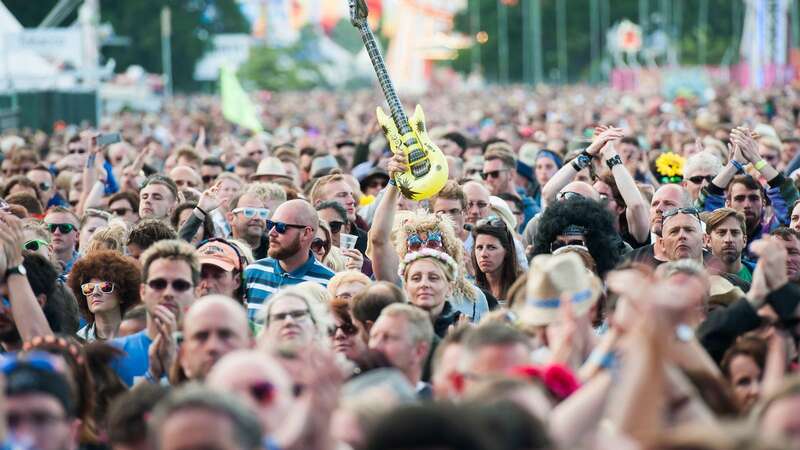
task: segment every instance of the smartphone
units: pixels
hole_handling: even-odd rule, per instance
[[[116,132],[114,133],[102,133],[97,137],[96,142],[99,147],[104,147],[121,141],[121,137],[120,133]]]

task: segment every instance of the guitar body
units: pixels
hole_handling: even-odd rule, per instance
[[[408,160],[408,169],[403,173],[395,176],[395,182],[402,195],[411,200],[420,201],[434,196],[442,189],[448,178],[448,164],[445,156],[429,137],[427,133],[424,114],[421,107],[417,105],[413,117],[409,121],[397,95],[367,20],[368,11],[364,0],[349,0],[351,22],[359,31],[369,55],[392,115],[387,115],[379,106],[377,110],[377,119],[393,153],[398,154],[402,152]]]

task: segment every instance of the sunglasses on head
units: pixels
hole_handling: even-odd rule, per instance
[[[357,334],[358,330],[354,325],[346,323],[342,323],[341,325],[333,325],[328,328],[328,334],[331,338],[335,336],[338,330],[340,330],[347,336],[353,336]]]
[[[566,241],[557,240],[551,243],[550,249],[552,253],[561,248],[567,246],[579,246],[586,247],[586,244],[584,240],[579,238],[573,238],[575,239],[570,239]]]
[[[67,234],[75,230],[77,228],[73,224],[67,223],[62,223],[58,224],[52,223],[47,225],[50,233],[54,233],[57,229],[63,234]]]
[[[250,395],[259,403],[268,403],[272,401],[274,397],[275,389],[274,385],[272,383],[265,381],[257,382],[250,385],[249,388]]]
[[[232,211],[234,214],[243,213],[244,217],[249,219],[254,217],[257,215],[259,219],[266,220],[269,215],[269,210],[265,208],[255,208],[243,207],[241,208],[237,208]]]
[[[557,199],[560,200],[569,200],[575,198],[581,198],[581,199],[585,198],[583,195],[576,192],[568,191],[563,191],[558,193]]]
[[[157,278],[148,281],[148,285],[151,289],[159,291],[166,289],[168,285],[172,284],[171,285],[174,290],[178,292],[184,292],[188,290],[193,286],[191,282],[181,279],[176,279],[171,281],[161,278]]]
[[[672,183],[674,184],[679,183],[684,179],[680,176],[662,176],[660,180],[661,184],[668,184]]]
[[[486,180],[490,178],[498,178],[502,172],[506,172],[505,168],[504,170],[497,170],[486,172],[481,172],[481,179]]]
[[[23,245],[23,249],[35,252],[36,251],[43,247],[48,247],[49,243],[43,240],[39,239],[36,239],[25,242]]]
[[[703,180],[706,180],[710,184],[714,177],[710,175],[704,176],[699,175],[697,176],[693,176],[688,178],[688,180],[692,182],[694,184],[701,184]]]
[[[321,238],[314,238],[311,244],[311,249],[316,252],[321,252],[325,250],[329,243]]]
[[[662,216],[662,222],[668,218],[675,216],[679,214],[684,214],[693,216],[700,220],[699,213],[701,212],[696,208],[691,207],[687,208],[675,208],[664,212]]]
[[[267,220],[266,224],[266,228],[269,233],[273,228],[280,234],[284,234],[288,228],[293,228],[302,229],[309,228],[304,225],[284,223],[285,222],[275,222]]]
[[[507,228],[505,222],[501,219],[496,216],[492,215],[480,220],[476,223],[476,227],[487,227],[485,226],[496,228]]]
[[[408,251],[415,252],[419,250],[423,247],[438,250],[442,249],[443,245],[441,233],[438,231],[427,232],[427,239],[423,240],[418,233],[414,233],[407,238],[407,247]]]
[[[340,221],[331,221],[333,222],[329,222],[329,225],[332,233],[339,233],[344,225],[345,225],[345,223]]]
[[[81,285],[81,290],[84,296],[88,296],[94,293],[99,289],[100,292],[104,294],[109,294],[113,292],[114,287],[114,283],[106,281],[102,282],[94,283],[85,283]]]

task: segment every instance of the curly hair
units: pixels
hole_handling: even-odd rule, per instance
[[[457,238],[452,220],[447,215],[437,215],[421,209],[414,212],[398,211],[390,238],[401,262],[408,252],[407,245],[408,236],[422,232],[439,231],[442,236],[443,250],[458,263],[458,272],[454,284],[454,292],[456,296],[461,295],[473,302],[478,294],[478,290],[467,280],[463,242]]]
[[[94,314],[89,311],[87,301],[81,290],[81,285],[88,282],[92,279],[114,282],[114,291],[119,298],[121,317],[131,307],[139,303],[140,299],[141,270],[137,262],[112,250],[98,250],[86,255],[75,263],[68,279],[69,286],[78,301],[79,308],[85,319],[90,323],[94,323]]]
[[[550,254],[551,243],[555,241],[557,236],[563,233],[564,229],[571,225],[576,225],[585,228],[586,245],[597,266],[598,273],[603,277],[610,270],[614,268],[621,258],[620,249],[620,238],[614,228],[612,215],[603,205],[593,200],[581,198],[574,198],[558,202],[550,206],[542,213],[534,244],[533,255]]]

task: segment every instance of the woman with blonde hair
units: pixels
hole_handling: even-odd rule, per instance
[[[355,270],[346,270],[348,271],[339,272],[330,279],[327,286],[328,291],[332,299],[337,299],[344,300],[349,302],[353,297],[364,289],[372,282],[367,276],[360,272]]]
[[[263,323],[263,329],[258,336],[258,346],[264,348],[274,348],[286,344],[302,347],[316,341],[322,340],[326,335],[330,320],[323,304],[314,294],[304,282],[280,290],[271,297],[257,316],[257,320]]]
[[[402,276],[398,276],[397,269],[407,255],[425,249],[444,253],[457,264],[452,279],[453,285],[448,294],[448,300],[454,309],[466,315],[471,321],[476,322],[489,310],[486,295],[467,279],[463,242],[457,238],[452,220],[445,215],[437,215],[421,210],[397,213],[397,202],[400,195],[399,189],[391,180],[376,210],[374,221],[369,233],[369,256],[373,264],[373,269],[377,280],[384,280],[399,284],[403,283]],[[389,164],[390,174],[405,170],[404,156],[397,154]]]

